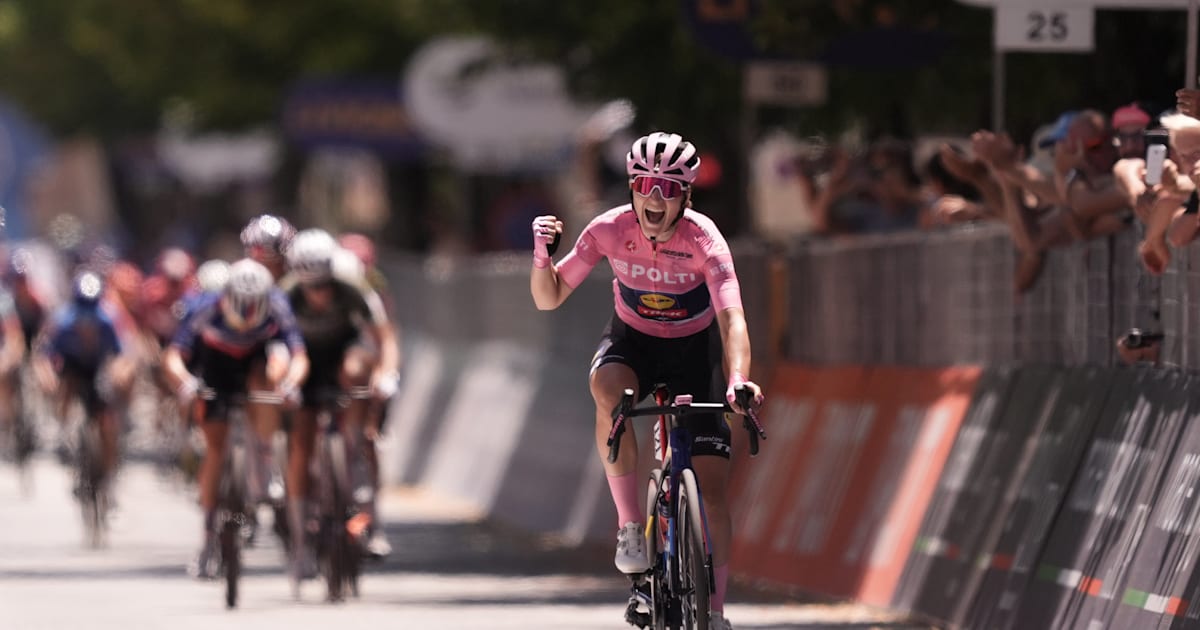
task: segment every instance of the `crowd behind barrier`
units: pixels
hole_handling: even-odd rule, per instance
[[[800,236],[818,241],[804,250],[821,252],[823,258],[800,274],[816,274],[836,300],[850,299],[855,290],[877,290],[886,295],[901,290],[884,284],[892,268],[940,275],[945,270],[922,268],[937,247],[962,248],[960,236],[944,239],[936,235],[945,228],[965,225],[992,230],[996,250],[984,260],[1006,265],[974,284],[998,292],[1015,292],[1020,298],[1006,311],[1001,297],[996,319],[1019,318],[1014,338],[980,338],[973,332],[989,326],[989,315],[967,307],[930,314],[949,338],[896,339],[885,332],[881,347],[871,339],[838,338],[835,347],[800,351],[823,362],[844,352],[887,362],[914,355],[910,344],[934,345],[946,351],[928,361],[1041,359],[1091,363],[1108,354],[1098,336],[1072,340],[1066,349],[1058,329],[1030,329],[1042,319],[1036,311],[1120,302],[1125,294],[1106,298],[1103,286],[1089,284],[1064,302],[1061,285],[1047,292],[1044,285],[1061,281],[1065,265],[1081,265],[1059,252],[1083,249],[1090,255],[1077,271],[1114,282],[1107,289],[1125,292],[1131,281],[1145,303],[1169,271],[1182,269],[1176,259],[1185,253],[1200,228],[1200,197],[1196,193],[1200,169],[1200,90],[1179,90],[1174,110],[1130,103],[1108,113],[1093,109],[1068,111],[1040,129],[1025,144],[1005,133],[983,129],[962,138],[922,138],[912,142],[883,137],[866,144],[854,140],[796,139],[781,131],[761,142],[752,160],[751,186],[755,228],[762,237],[785,246]],[[1124,361],[1155,360],[1164,326],[1158,310],[1147,308],[1133,314],[1129,326],[1144,334],[1119,347]],[[912,239],[908,248],[893,241],[885,262],[831,254],[829,250],[870,248],[878,234]],[[1091,311],[1074,315],[1093,333],[1103,315]],[[962,288],[957,305],[982,303]],[[1091,256],[1113,255],[1109,272]],[[986,273],[971,261],[955,260],[955,265]],[[849,276],[868,279],[865,284],[843,282]],[[909,275],[904,279],[923,283],[929,277]],[[1179,357],[1186,361],[1187,348],[1179,347]],[[839,237],[856,236],[848,246]],[[889,328],[895,322],[871,322]],[[1114,331],[1124,339],[1129,330]]]

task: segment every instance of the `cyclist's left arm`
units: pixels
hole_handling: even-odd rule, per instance
[[[385,398],[390,396],[397,380],[400,363],[399,341],[395,323],[390,318],[379,293],[368,286],[364,286],[362,292],[369,322],[368,327],[379,345],[380,357],[371,379],[372,391],[388,394]]]
[[[762,396],[761,388],[747,378],[751,368],[751,346],[740,293],[740,288],[731,255],[726,245],[714,231],[707,236],[713,239],[707,248],[712,253],[706,261],[704,271],[706,281],[716,314],[724,351],[724,368],[728,383],[726,398],[736,412],[742,412],[734,397],[734,388],[743,383],[752,390],[754,400],[760,403]]]
[[[284,342],[290,353],[287,369],[278,383],[279,390],[288,393],[297,390],[307,377],[310,365],[305,344],[294,313],[286,296],[280,289],[273,289],[270,298],[271,317],[273,317],[278,325],[272,340]]]

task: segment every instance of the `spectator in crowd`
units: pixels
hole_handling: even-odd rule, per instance
[[[829,173],[820,178],[806,168],[797,169],[812,194],[810,203],[819,231],[828,234],[867,233],[884,233],[916,228],[922,199],[919,179],[914,168],[911,148],[907,143],[887,137],[876,142],[861,156],[850,156],[843,150],[835,149],[829,153]]]
[[[1038,277],[1045,249],[1078,240],[1111,234],[1127,225],[1128,198],[1112,174],[1117,156],[1105,115],[1095,110],[1063,113],[1041,141],[1042,145],[1054,147],[1054,172],[1049,176],[1020,161],[1021,151],[1006,134],[979,131],[972,135],[972,147],[1002,186],[1004,215],[1009,223],[1020,256],[1013,283],[1018,292],[1026,291]]]
[[[1112,170],[1117,160],[1117,153],[1106,116],[1097,110],[1085,110],[1075,117],[1063,138],[1056,138],[1054,181],[1060,198],[1069,210],[1068,215],[1071,220],[1068,225],[1075,237],[1081,239],[1107,235],[1119,231],[1127,224],[1129,206],[1126,198],[1114,179]]]
[[[1136,104],[1136,102],[1119,108],[1112,113],[1111,123],[1119,159],[1142,158],[1145,153],[1144,133],[1149,126],[1152,120],[1151,116]]]
[[[1139,254],[1143,264],[1153,275],[1163,274],[1172,258],[1168,244],[1179,247],[1193,239],[1196,232],[1195,213],[1187,213],[1188,201],[1196,187],[1190,176],[1200,155],[1200,120],[1181,114],[1162,116],[1161,123],[1169,134],[1168,158],[1164,163],[1160,185],[1148,186],[1145,182],[1145,161],[1139,158],[1128,158],[1120,161],[1113,169],[1126,200],[1135,208],[1135,213],[1144,225],[1144,237],[1139,246]]]
[[[969,157],[960,148],[944,142],[925,164],[922,188],[927,201],[922,209],[919,223],[922,228],[928,228],[987,219],[995,217],[993,209],[999,207],[999,203],[992,205],[985,200],[986,195],[994,195],[992,201],[998,201],[999,189],[987,176],[987,168]]]

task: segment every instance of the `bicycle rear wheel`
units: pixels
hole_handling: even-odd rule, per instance
[[[701,506],[701,497],[693,470],[687,469],[681,475],[678,502],[677,533],[678,547],[678,579],[675,583],[680,587],[677,593],[680,603],[680,628],[687,630],[708,630],[709,617],[710,584],[708,568],[708,556],[705,544],[704,523]]]

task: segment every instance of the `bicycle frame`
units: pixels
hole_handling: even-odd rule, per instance
[[[668,493],[664,498],[661,486],[654,505],[661,511],[657,514],[647,515],[647,528],[651,529],[664,516],[661,512],[662,508],[666,508],[665,545],[662,549],[668,577],[672,580],[672,590],[680,589],[678,566],[678,537],[677,533],[678,503],[672,499],[679,496],[681,479],[684,470],[693,470],[691,459],[691,432],[680,424],[678,414],[658,414],[656,429],[658,435],[666,435],[667,439],[659,448],[659,460],[665,466],[669,463],[669,471],[667,479]],[[709,577],[710,593],[713,572],[707,515],[703,503],[703,493],[696,496],[700,503],[702,539],[704,546],[705,570]],[[668,405],[669,394],[663,386],[655,390],[656,403],[661,407]]]

